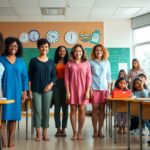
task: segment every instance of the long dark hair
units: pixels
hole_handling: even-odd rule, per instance
[[[127,84],[127,82],[126,79],[122,77],[120,79],[119,77],[115,83],[115,88],[120,89],[119,84],[120,81],[125,80]]]
[[[133,92],[138,91],[135,87],[134,85],[136,81],[140,81],[142,85],[143,82],[141,78],[138,77],[134,79],[133,82]],[[144,85],[143,86],[144,88]]]
[[[66,54],[64,58],[64,63],[66,64],[68,62],[69,58],[69,56],[67,48],[64,46],[59,46],[58,48],[57,46],[54,56],[54,61],[56,65],[58,63],[60,59],[59,52],[61,48],[64,48],[66,50]]]
[[[16,42],[18,46],[18,50],[16,54],[15,53],[16,57],[22,57],[23,55],[23,48],[21,43],[18,38],[12,37],[7,37],[5,40],[5,48],[4,53],[6,56],[10,54],[8,50],[10,45],[15,42]]]
[[[4,49],[4,40],[3,35],[0,31],[0,53],[2,53]]]

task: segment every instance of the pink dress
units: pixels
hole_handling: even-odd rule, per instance
[[[65,86],[68,87],[69,87],[71,97],[70,102],[70,104],[77,104],[81,105],[84,104],[88,104],[89,102],[89,100],[84,98],[86,97],[85,96],[87,88],[91,86],[92,79],[91,74],[91,69],[90,65],[88,61],[86,61],[79,64],[78,64],[74,62],[68,62],[65,69]]]

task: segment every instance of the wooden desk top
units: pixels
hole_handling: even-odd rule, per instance
[[[113,98],[110,96],[106,98],[107,100],[114,101],[127,101],[139,103],[148,104],[149,103],[150,105],[150,98],[137,98],[135,97],[131,98],[133,97],[129,98]]]
[[[0,100],[0,104],[7,104],[14,103],[16,101],[14,100]]]

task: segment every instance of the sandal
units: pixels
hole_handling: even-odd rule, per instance
[[[61,135],[61,131],[57,131],[55,135],[55,137],[60,137]]]
[[[61,134],[62,137],[66,137],[67,136],[65,131],[62,131]]]

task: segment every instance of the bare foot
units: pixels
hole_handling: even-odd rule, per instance
[[[77,135],[73,135],[71,139],[72,140],[77,140],[78,139]]]
[[[50,139],[46,136],[44,136],[43,139],[45,141],[49,141]]]
[[[14,144],[8,144],[8,147],[11,148],[15,146]]]
[[[97,131],[94,131],[93,136],[93,138],[97,138],[98,136]]]
[[[41,140],[40,137],[37,136],[35,139],[36,142],[37,140],[37,142]]]
[[[99,132],[98,137],[102,138],[106,137],[101,133],[100,134]]]
[[[79,140],[83,140],[83,138],[81,134],[78,134],[77,139]]]
[[[6,143],[3,141],[2,142],[2,147],[5,148],[7,147]]]

